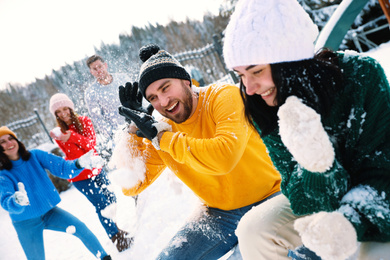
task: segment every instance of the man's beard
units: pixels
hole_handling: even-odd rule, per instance
[[[193,106],[193,100],[192,96],[193,94],[191,90],[185,85],[183,83],[183,87],[185,94],[184,100],[180,101],[179,101],[183,106],[183,113],[180,113],[174,116],[170,116],[166,115],[164,116],[179,124],[185,122],[191,115],[192,110]]]

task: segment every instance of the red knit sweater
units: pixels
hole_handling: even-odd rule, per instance
[[[94,149],[96,155],[97,153],[95,149],[96,141],[96,136],[92,122],[88,117],[82,116],[77,117],[83,126],[83,133],[79,134],[76,129],[74,124],[69,125],[69,129],[72,131],[70,137],[67,142],[63,142],[58,140],[55,140],[58,145],[65,155],[65,160],[73,160],[78,158],[92,149]],[[76,178],[68,179],[70,182],[74,182],[87,179],[99,174],[102,168],[90,170],[88,169],[83,170]]]

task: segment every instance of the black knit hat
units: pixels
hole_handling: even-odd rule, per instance
[[[139,75],[139,88],[144,97],[145,97],[146,88],[155,81],[165,78],[174,78],[187,80],[191,82],[191,78],[189,74],[181,64],[170,54],[164,50],[160,50],[159,46],[153,44],[149,44],[142,47],[139,51],[139,55],[140,59],[144,62],[141,67]]]

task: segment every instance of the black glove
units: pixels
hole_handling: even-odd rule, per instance
[[[141,137],[145,137],[151,141],[157,136],[158,132],[157,128],[152,124],[158,123],[154,118],[154,117],[146,113],[140,112],[141,111],[131,109],[124,106],[120,106],[119,109],[119,114],[123,116],[128,120],[133,121],[138,128],[139,130],[136,132],[137,136]]]
[[[150,103],[146,109],[142,105],[142,98],[143,98],[142,94],[138,89],[138,82],[135,81],[133,84],[131,82],[127,82],[123,88],[123,86],[119,86],[119,98],[121,103],[124,107],[151,115],[154,109],[152,105]]]

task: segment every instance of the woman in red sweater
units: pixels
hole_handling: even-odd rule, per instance
[[[50,135],[56,142],[65,155],[65,160],[73,160],[78,158],[92,149],[97,153],[95,149],[96,141],[96,136],[91,119],[85,116],[78,116],[74,111],[74,104],[66,94],[58,93],[51,97],[50,102],[50,112],[55,116],[58,126],[50,131]],[[90,170],[86,169],[76,177],[68,180],[94,205],[100,221],[109,237],[116,246],[119,252],[123,251],[129,248],[133,238],[128,237],[128,233],[119,229],[112,219],[106,218],[100,212],[110,205],[116,203],[116,198],[114,193],[106,188],[110,183],[103,168],[95,169]]]

